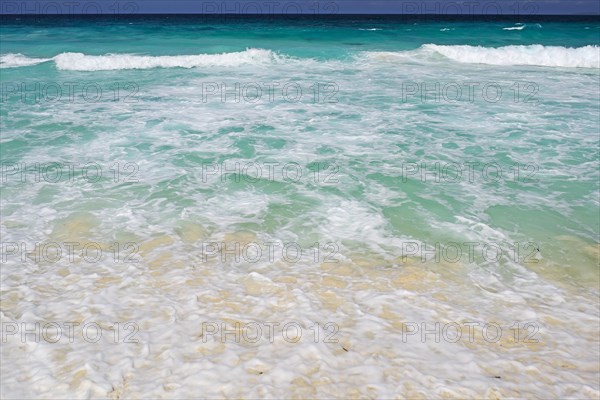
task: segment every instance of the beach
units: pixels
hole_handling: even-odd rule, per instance
[[[226,19],[187,16],[75,17],[2,17],[0,54],[1,96],[0,120],[2,265],[0,269],[2,398],[599,398],[600,304],[599,46],[600,24],[597,19],[429,19],[404,17],[266,18],[237,16]]]

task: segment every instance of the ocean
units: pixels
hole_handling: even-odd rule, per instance
[[[3,398],[594,398],[600,396],[599,296],[600,240],[600,21],[596,18],[420,18],[403,16],[275,17],[138,16],[120,17],[37,17],[21,15],[0,17],[1,298]]]

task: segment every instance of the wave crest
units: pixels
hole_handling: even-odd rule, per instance
[[[8,54],[0,55],[0,68],[12,68],[28,66],[34,65],[52,60],[51,58],[30,58],[19,53],[14,54],[9,52]]]
[[[396,63],[418,63],[440,59],[439,55],[459,63],[483,64],[509,66],[524,65],[573,68],[600,68],[600,47],[591,45],[578,48],[555,46],[531,45],[527,46],[517,45],[494,48],[464,45],[446,45],[426,44],[417,49],[405,51],[385,52],[372,51],[360,53],[356,61],[376,64],[389,62]],[[235,67],[247,64],[252,65],[270,65],[293,62],[304,66],[326,62],[313,59],[287,57],[266,49],[248,49],[244,51],[218,54],[180,55],[172,56],[147,56],[128,54],[87,55],[82,53],[62,53],[52,58],[32,58],[19,54],[6,54],[0,56],[0,68],[10,68],[30,66],[49,61],[53,61],[58,69],[74,71],[95,71],[162,68]]]
[[[524,25],[519,25],[511,27],[508,27],[503,28],[501,29],[509,31],[514,30],[522,30],[527,26],[523,24]]]
[[[145,56],[125,54],[111,54],[99,56],[93,56],[80,53],[61,53],[54,58],[57,68],[62,70],[85,71],[116,70],[161,68],[190,68],[208,66],[234,67],[244,64],[270,64],[279,62],[282,58],[270,50],[256,49],[249,49],[245,51],[217,54],[184,55],[172,56]]]
[[[435,52],[455,61],[465,63],[474,63],[494,65],[526,65],[558,67],[600,68],[600,47],[591,45],[578,48],[571,48],[556,46],[528,45],[530,46],[517,45],[494,48],[488,48],[479,46],[457,45],[446,45],[425,44],[422,49]]]

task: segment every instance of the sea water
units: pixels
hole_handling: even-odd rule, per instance
[[[433,20],[402,17],[291,18],[156,16],[85,18],[80,17],[3,17],[0,30],[2,205],[1,313],[2,325],[2,396],[6,398],[270,397],[415,398],[599,397],[599,356],[599,24],[597,20]]]

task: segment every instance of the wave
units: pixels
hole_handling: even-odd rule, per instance
[[[465,63],[472,63],[509,66],[514,65],[524,65],[558,67],[589,68],[600,68],[600,47],[591,45],[578,48],[571,48],[556,46],[528,45],[529,46],[515,45],[496,48],[488,48],[479,46],[457,45],[445,45],[426,44],[420,49],[440,54],[454,61]]]
[[[524,25],[512,26],[514,27],[509,27],[501,28],[504,30],[509,30],[507,31],[516,30],[522,30],[527,26],[523,24]]]
[[[10,54],[0,55],[0,68],[12,68],[28,66],[34,65],[53,60],[50,58],[31,58],[27,57],[22,54],[18,53],[17,54],[9,53]]]
[[[382,62],[407,63],[438,61],[443,58],[462,63],[498,65],[506,66],[519,65],[583,68],[600,68],[600,52],[598,46],[588,46],[577,48],[554,46],[531,45],[527,46],[517,45],[494,48],[464,45],[446,45],[426,44],[417,49],[394,52],[361,52],[357,61],[377,64]],[[167,68],[224,67],[235,67],[245,65],[270,65],[293,62],[306,67],[309,63],[324,63],[315,59],[295,58],[279,54],[271,50],[259,49],[248,49],[244,51],[218,54],[180,55],[174,56],[147,56],[127,54],[88,55],[81,53],[62,53],[52,58],[30,58],[20,54],[7,54],[0,56],[0,68],[10,68],[30,66],[49,61],[53,61],[58,69],[73,71],[92,71]]]
[[[168,68],[188,68],[213,66],[232,67],[248,64],[258,65],[262,64],[267,65],[280,62],[285,58],[272,51],[260,49],[247,49],[246,51],[217,54],[184,55],[172,56],[146,56],[127,54],[110,54],[98,56],[79,53],[62,53],[50,59],[29,58],[21,54],[8,54],[0,56],[0,67],[4,68],[28,66],[48,61],[53,61],[59,70],[82,71],[122,70],[135,69]]]
[[[600,68],[600,50],[598,46],[588,46],[577,48],[570,48],[555,46],[532,45],[528,46],[508,46],[496,48],[490,48],[478,46],[460,45],[444,45],[426,44],[415,50],[395,52],[391,51],[376,52],[364,52],[359,55],[359,59],[372,63],[407,63],[435,61],[440,61],[440,56],[460,63],[511,66],[525,65],[555,67],[592,68]]]
[[[146,56],[123,54],[112,54],[100,56],[92,56],[79,53],[62,53],[54,58],[57,68],[63,70],[86,71],[140,69],[163,68],[189,68],[211,66],[233,67],[245,64],[270,64],[278,62],[282,58],[270,50],[256,49],[249,49],[245,51],[219,54],[182,55],[176,56]]]

